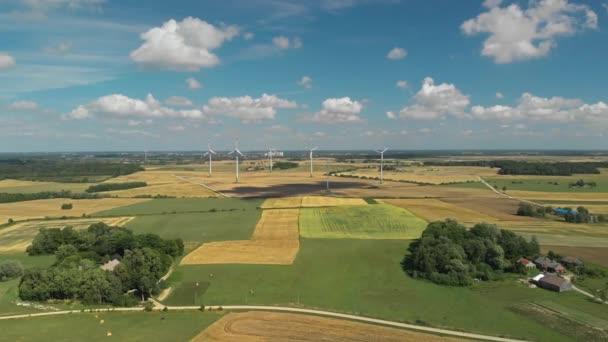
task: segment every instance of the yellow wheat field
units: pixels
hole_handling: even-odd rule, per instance
[[[302,197],[283,197],[279,198],[270,198],[265,200],[261,207],[264,209],[268,209],[293,208],[300,208],[302,205]]]
[[[360,198],[342,198],[338,197],[316,196],[304,196],[302,200],[302,207],[322,207],[337,206],[360,205],[367,205],[366,201]]]
[[[417,216],[421,217],[430,222],[435,221],[444,220],[448,218],[455,219],[461,222],[468,223],[473,223],[486,222],[490,223],[498,221],[498,219],[494,217],[469,209],[464,208],[453,204],[447,203],[437,199],[386,199],[381,201],[409,210]]]
[[[463,341],[457,339],[399,329],[332,318],[290,313],[261,312],[230,313],[208,327],[190,341],[197,342],[260,342],[333,341],[340,342],[373,341],[399,342],[403,341],[436,342]]]
[[[81,229],[86,228],[95,223],[103,222],[111,226],[124,226],[134,217],[115,217],[113,218],[79,219],[57,220],[48,220],[20,222],[0,230],[0,253],[4,253],[23,252],[31,243],[33,238],[38,232],[40,228],[62,228],[70,226],[76,229]]]
[[[257,224],[251,240],[226,241],[206,243],[193,251],[182,259],[181,264],[187,265],[200,264],[274,264],[287,265],[292,264],[296,257],[300,247],[299,238],[299,209],[269,209],[263,211],[261,218]]]
[[[0,223],[6,223],[10,217],[15,221],[49,217],[59,217],[66,216],[70,217],[81,216],[84,214],[90,214],[114,208],[148,201],[148,199],[107,198],[100,199],[82,199],[78,200],[70,199],[49,199],[0,204]],[[60,206],[64,203],[71,203],[74,207],[70,210],[62,210]]]

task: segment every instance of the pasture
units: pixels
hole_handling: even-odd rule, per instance
[[[569,337],[555,332],[542,324],[513,312],[508,308],[518,303],[527,303],[539,300],[551,300],[565,307],[595,314],[602,319],[608,319],[608,311],[598,312],[598,305],[575,293],[555,293],[538,289],[531,289],[512,278],[494,282],[476,284],[470,287],[446,287],[409,277],[401,270],[400,262],[407,250],[408,242],[401,240],[323,239],[302,239],[300,251],[293,265],[183,265],[177,268],[168,281],[172,283],[209,283],[206,292],[198,300],[208,305],[251,304],[289,305],[328,309],[334,311],[413,323],[417,321],[438,327],[463,329],[467,331],[543,341],[573,341]],[[192,288],[176,288],[164,302],[169,305],[192,305],[195,297]]]
[[[90,199],[82,199],[78,200],[70,199],[57,198],[55,199],[48,199],[9,203],[4,203],[0,204],[0,222],[5,223],[10,217],[15,221],[30,219],[38,219],[47,217],[52,218],[56,218],[65,216],[70,217],[79,217],[83,215],[89,215],[99,211],[103,211],[128,205],[150,201],[147,199],[128,199],[112,198]],[[64,203],[71,203],[74,207],[69,210],[62,210],[60,206]]]
[[[358,341],[382,341],[391,342],[406,341],[437,342],[464,341],[458,339],[423,333],[331,318],[308,315],[288,313],[260,312],[253,311],[240,313],[230,313],[221,318],[191,340],[195,342],[209,341],[213,342],[236,341],[251,342],[265,340],[275,340],[279,335],[282,342],[297,341],[333,341],[337,342]]]
[[[377,205],[308,208],[302,208],[300,219],[300,233],[302,237],[311,238],[345,238],[368,239],[411,239],[418,238],[428,223],[405,209],[385,204]]]
[[[190,311],[188,312],[139,312],[127,313],[123,312],[101,313],[84,313],[13,320],[0,320],[0,328],[3,340],[12,341],[40,341],[41,339],[49,341],[106,341],[110,340],[127,341],[185,341],[189,340],[222,316],[223,313]]]

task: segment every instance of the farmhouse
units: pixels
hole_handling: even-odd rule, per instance
[[[99,267],[105,271],[108,271],[113,272],[116,266],[120,265],[120,261],[116,259],[114,259],[110,261]]]
[[[580,259],[573,257],[568,256],[564,256],[560,261],[562,262],[560,263],[570,268],[581,266],[583,265],[583,263]]]
[[[518,264],[519,263],[527,269],[532,269],[536,268],[536,265],[531,261],[525,258],[521,258],[518,260]]]
[[[539,257],[533,262],[535,263],[537,268],[541,270],[553,273],[564,273],[567,269],[559,263],[547,257]]]
[[[572,285],[570,281],[566,279],[556,275],[551,274],[547,274],[542,277],[536,281],[537,285],[542,288],[553,291],[560,292],[568,291],[572,289]]]
[[[553,212],[554,212],[554,215],[563,217],[570,213],[574,216],[577,216],[578,214],[579,213],[575,210],[571,210],[564,208],[555,208]]]

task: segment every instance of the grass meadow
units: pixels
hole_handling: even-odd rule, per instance
[[[482,333],[532,339],[538,341],[571,341],[569,337],[560,334],[531,319],[525,318],[509,309],[514,305],[544,300],[559,303],[562,307],[594,315],[599,319],[608,321],[608,310],[575,293],[555,293],[538,289],[531,289],[512,278],[502,281],[477,284],[471,287],[446,287],[408,277],[401,269],[400,264],[408,245],[406,240],[314,239],[302,239],[301,250],[292,266],[248,265],[212,265],[180,266],[168,280],[173,284],[192,284],[198,282],[208,287],[202,297],[199,289],[189,286],[177,287],[164,303],[171,305],[191,305],[195,303],[209,305],[249,304],[282,305],[293,305],[324,309],[392,320],[410,322]]]
[[[378,204],[379,205],[350,206],[315,208],[302,208],[300,216],[300,233],[302,237],[311,238],[349,238],[372,239],[411,239],[418,238],[428,223],[404,209],[390,205]]]

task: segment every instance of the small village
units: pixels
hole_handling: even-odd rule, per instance
[[[537,287],[551,291],[562,292],[573,290],[572,280],[573,275],[570,271],[575,271],[576,269],[584,266],[583,262],[577,258],[569,256],[563,256],[557,261],[547,256],[539,256],[533,261],[523,258],[517,261],[528,271],[537,270],[541,272],[528,280],[530,287]]]

